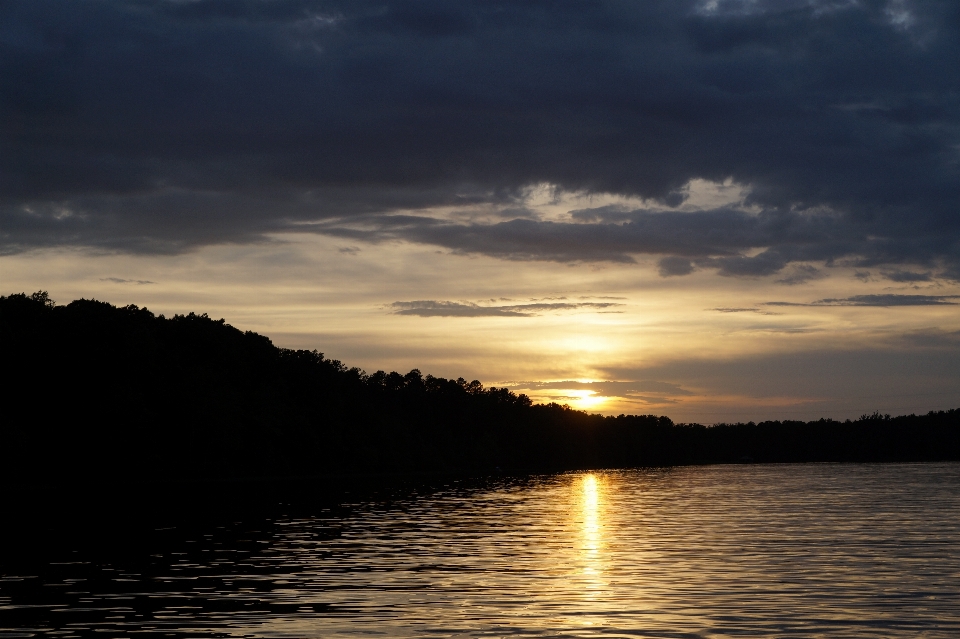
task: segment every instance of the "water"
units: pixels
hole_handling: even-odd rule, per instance
[[[149,543],[124,550],[71,548],[68,523],[57,557],[3,563],[0,595],[0,636],[162,635],[244,637],[813,637],[959,637],[960,629],[960,464],[725,466],[569,474],[451,486],[418,495],[318,509],[308,515],[173,526],[152,533]]]

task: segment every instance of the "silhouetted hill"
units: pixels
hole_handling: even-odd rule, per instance
[[[156,316],[146,309],[81,299],[58,307],[43,293],[0,296],[0,341],[4,370],[0,459],[6,480],[32,481],[158,479],[417,472],[487,472],[491,470],[544,470],[715,462],[960,460],[960,410],[892,418],[875,414],[856,421],[772,422],[710,426],[675,424],[667,417],[645,416],[602,417],[555,405],[533,405],[526,396],[472,382],[424,376],[418,371],[367,374],[316,352],[276,348],[268,338],[201,315]]]

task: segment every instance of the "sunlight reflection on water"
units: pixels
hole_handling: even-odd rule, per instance
[[[626,637],[828,636],[833,637],[960,637],[960,464],[870,465],[723,466],[557,475],[448,488],[387,503],[357,503],[344,512],[233,523],[168,535],[163,546],[132,557],[83,556],[75,563],[39,566],[31,574],[4,574],[0,586],[0,628],[42,636],[79,636],[95,630],[106,634],[169,633],[179,636],[342,637],[374,635],[389,637],[587,636]]]
[[[602,616],[602,606],[597,606],[597,602],[601,600],[606,593],[607,584],[604,578],[603,555],[604,550],[601,488],[604,483],[597,474],[591,473],[584,475],[572,483],[578,497],[579,512],[572,511],[578,515],[581,532],[581,542],[579,546],[580,573],[584,588],[583,592],[586,606],[580,622],[584,626],[603,626],[605,621]]]
[[[600,508],[600,482],[595,474],[587,474],[573,485],[580,484],[580,497],[582,533],[581,556],[582,566],[582,573],[585,578],[586,593],[591,598],[604,588],[601,560],[602,544],[602,526]]]

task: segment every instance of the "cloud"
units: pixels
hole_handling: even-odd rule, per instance
[[[907,283],[920,282],[930,282],[933,278],[930,272],[921,273],[904,270],[898,270],[890,272],[882,272],[882,276],[885,278],[895,282]]]
[[[112,277],[105,278],[100,278],[100,281],[106,281],[119,284],[135,284],[142,285],[152,284],[156,283],[152,281],[127,279]]]
[[[547,302],[493,306],[488,306],[467,302],[461,302],[426,300],[393,302],[390,306],[396,315],[411,315],[423,317],[531,317],[543,312],[580,310],[584,309],[591,310],[607,309],[611,307],[623,306],[623,304],[607,302],[602,303],[588,302],[565,303],[561,302]]]
[[[960,295],[947,295],[943,296],[921,295],[886,294],[873,294],[869,295],[857,295],[845,298],[830,298],[817,301],[813,304],[820,305],[849,306],[880,306],[884,307],[897,306],[955,305],[959,302],[951,301],[960,298]]]
[[[642,367],[608,367],[603,374],[621,378],[655,377],[661,379],[683,380],[683,385],[698,389],[697,393],[668,412],[676,421],[697,421],[785,419],[847,418],[878,409],[895,414],[951,408],[960,405],[960,341],[954,332],[921,331],[879,340],[868,348],[813,349],[801,352],[751,354],[722,359],[700,358],[682,358]]]
[[[681,397],[695,394],[675,383],[647,379],[634,381],[604,381],[582,382],[573,380],[553,381],[549,382],[539,381],[529,381],[507,382],[503,384],[505,387],[516,390],[534,391],[551,390],[582,390],[593,391],[597,396],[626,398],[640,400],[647,402],[656,401],[661,403],[669,401],[668,397]]]
[[[696,267],[717,269],[722,276],[763,276],[778,272],[791,261],[828,259],[837,245],[846,242],[847,251],[854,248],[851,240],[843,240],[845,223],[830,215],[812,213],[801,217],[780,211],[767,211],[755,214],[727,206],[716,209],[679,213],[641,209],[612,213],[604,208],[591,223],[520,219],[492,224],[462,224],[433,217],[414,215],[369,216],[330,220],[310,225],[312,230],[330,235],[371,242],[402,240],[438,245],[463,253],[479,253],[512,260],[539,260],[563,262],[594,261],[633,263],[635,254],[669,254],[660,261],[661,274],[686,274]],[[884,248],[864,235],[855,247],[859,253],[881,260]],[[740,254],[753,249],[777,244],[779,248],[769,248],[751,256]]]
[[[663,277],[682,275],[686,275],[694,271],[694,267],[690,259],[677,256],[669,256],[660,259],[658,263],[658,272]]]
[[[781,314],[752,307],[716,307],[718,308],[709,309],[717,312],[726,313],[754,313],[762,315],[779,315]]]
[[[779,283],[790,285],[804,284],[812,280],[821,279],[827,276],[821,270],[811,265],[795,265],[792,272],[783,278],[776,280]]]
[[[651,406],[651,407],[664,405],[679,404],[680,400],[675,399],[662,396],[629,395],[626,399],[634,401],[638,401]]]
[[[507,259],[633,263],[637,254],[659,255],[664,276],[705,268],[733,277],[771,276],[791,264],[839,260],[892,273],[960,272],[960,81],[950,60],[960,59],[960,5],[930,0],[893,5],[822,0],[702,3],[695,0],[556,4],[484,2],[281,0],[247,2],[135,0],[64,3],[53,0],[11,0],[0,5],[0,136],[0,251],[8,254],[57,245],[136,253],[177,253],[208,244],[262,242],[279,232],[311,231],[371,242],[392,238]],[[645,209],[579,209],[565,221],[539,219],[525,194],[535,184],[550,184],[556,193],[619,194],[651,202]],[[689,211],[692,182],[741,184],[745,199],[726,209]],[[465,223],[456,214],[479,209],[493,212],[487,222]],[[783,283],[800,283],[804,277],[787,274]]]
[[[955,305],[960,303],[952,300],[960,299],[960,295],[939,295],[873,294],[857,295],[844,298],[826,298],[808,304],[788,302],[765,302],[766,306],[872,306],[881,307],[906,306]]]
[[[925,329],[923,330],[911,331],[902,336],[903,342],[911,346],[923,348],[956,350],[960,345],[960,331],[946,331],[939,329]]]

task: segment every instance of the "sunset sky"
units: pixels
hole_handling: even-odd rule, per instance
[[[960,407],[960,4],[952,0],[740,0],[608,2],[321,2],[310,0],[9,0],[0,11],[0,294],[46,290],[61,304],[82,297],[147,307],[156,313],[204,312],[287,347],[316,349],[351,366],[473,379],[595,412],[665,414],[677,421],[850,418],[875,410],[897,414]]]

